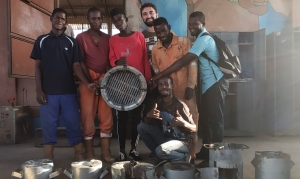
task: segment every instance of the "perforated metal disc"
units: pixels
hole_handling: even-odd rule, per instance
[[[101,94],[103,98],[109,106],[115,109],[122,111],[128,111],[133,109],[139,106],[143,101],[146,95],[147,91],[147,84],[145,79],[141,72],[134,68],[129,66],[117,66],[108,71],[102,80],[99,82],[101,90]]]

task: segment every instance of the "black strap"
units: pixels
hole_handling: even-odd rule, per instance
[[[217,63],[209,57],[208,56],[206,53],[202,52],[200,55],[205,58],[210,62],[211,62],[218,67]],[[210,33],[206,32],[204,32],[200,37],[207,35],[212,37],[213,39],[213,37]],[[218,80],[214,71],[211,65],[210,65],[213,72],[213,74],[215,78],[217,81],[218,83]]]
[[[200,54],[200,55],[208,60],[214,64],[218,67],[217,63],[209,57],[208,56],[207,54],[203,52],[203,53]],[[213,37],[210,33],[206,32],[204,33],[199,37],[201,37],[207,35],[212,37],[213,39]]]

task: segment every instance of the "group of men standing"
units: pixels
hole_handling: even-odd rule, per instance
[[[116,111],[118,140],[120,148],[119,155],[119,161],[128,160],[125,148],[127,120],[131,117],[131,148],[129,152],[129,157],[137,161],[142,160],[136,148],[140,136],[155,157],[159,160],[183,160],[188,161],[192,158],[208,159],[208,151],[202,147],[200,152],[196,154],[198,122],[199,118],[195,92],[195,85],[202,86],[201,92],[202,96],[200,116],[200,125],[204,143],[221,142],[223,138],[223,114],[224,100],[228,87],[228,83],[219,69],[202,57],[200,53],[205,53],[214,60],[218,62],[218,51],[215,43],[210,36],[200,36],[206,31],[204,14],[200,12],[195,12],[190,15],[189,24],[189,29],[192,35],[197,37],[193,46],[188,38],[180,36],[171,31],[171,27],[166,19],[159,16],[155,5],[151,3],[145,3],[141,8],[141,16],[147,28],[143,32],[131,31],[128,26],[128,19],[124,10],[120,8],[113,8],[110,13],[112,21],[120,33],[111,37],[100,31],[103,18],[100,10],[94,7],[89,9],[87,13],[87,18],[90,25],[90,29],[80,34],[74,39],[64,34],[67,23],[67,14],[64,9],[58,8],[54,9],[51,17],[52,29],[50,33],[39,37],[35,42],[31,57],[36,60],[36,80],[37,100],[41,105],[40,111],[43,134],[44,154],[45,158],[53,159],[54,145],[57,141],[56,136],[56,129],[59,115],[61,115],[66,126],[67,135],[70,145],[74,147],[76,160],[93,159],[95,155],[93,145],[93,140],[95,132],[94,118],[98,113],[101,143],[101,158],[105,161],[111,163],[115,162],[110,150],[110,140],[112,136],[113,122],[113,116],[111,108],[106,104],[99,92],[99,81],[111,67],[122,65],[132,66],[142,73],[149,85],[150,89],[143,104],[130,111]],[[73,72],[80,79],[79,90],[79,106]],[[200,71],[202,84],[197,84],[198,70]],[[157,85],[158,95],[152,88]]]

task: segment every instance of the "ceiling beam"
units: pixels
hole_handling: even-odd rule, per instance
[[[92,7],[94,6],[65,6],[66,7],[62,6],[61,7],[61,8],[66,9],[88,9]],[[119,7],[122,5],[116,5],[118,6],[114,5],[101,5],[99,6],[95,6],[96,7],[104,8],[115,7]]]
[[[71,24],[87,24],[88,23],[87,18],[68,18],[68,23]],[[110,18],[106,17],[103,17],[103,23],[109,23],[110,22]]]

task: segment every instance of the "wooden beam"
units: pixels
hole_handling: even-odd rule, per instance
[[[88,22],[87,18],[68,18],[68,23],[71,24],[87,24]],[[109,24],[110,20],[111,19],[107,17],[103,17],[103,23],[105,23]]]

